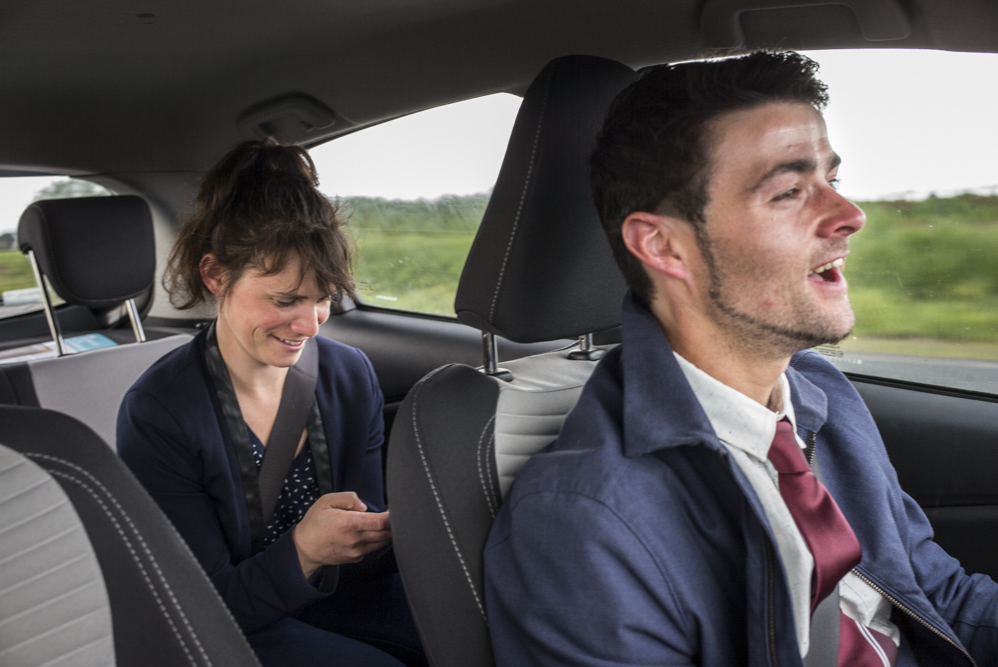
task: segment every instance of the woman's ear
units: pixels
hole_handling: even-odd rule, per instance
[[[692,232],[689,223],[672,217],[644,212],[633,212],[623,221],[622,234],[625,245],[631,253],[653,272],[680,279],[686,279],[690,276],[689,255]]]
[[[199,269],[201,277],[206,287],[214,296],[218,297],[224,292],[225,276],[225,272],[213,254],[210,253],[203,256],[199,264]]]

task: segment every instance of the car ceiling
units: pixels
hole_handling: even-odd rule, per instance
[[[586,53],[617,59],[633,67],[768,46],[811,48],[852,46],[913,47],[998,51],[998,5],[988,0],[844,0],[819,6],[745,12],[740,16],[746,39],[740,48],[714,51],[700,24],[707,4],[737,23],[738,10],[762,6],[807,4],[809,0],[549,0],[542,2],[496,0],[301,0],[280,3],[255,0],[101,0],[80,3],[52,0],[3,0],[0,7],[0,165],[12,170],[105,176],[138,186],[156,173],[197,174],[242,137],[237,122],[246,109],[287,93],[305,93],[341,116],[325,137],[439,104],[498,91],[520,92],[546,62],[565,53]],[[911,26],[905,39],[867,42],[854,12],[841,2],[899,9]]]

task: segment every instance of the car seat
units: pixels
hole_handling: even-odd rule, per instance
[[[437,369],[418,382],[403,401],[392,431],[387,464],[387,491],[392,514],[393,542],[403,582],[428,660],[436,667],[494,665],[484,602],[482,553],[491,524],[515,474],[529,456],[553,441],[603,351],[592,345],[592,333],[618,327],[625,284],[615,264],[594,207],[588,177],[588,158],[597,132],[614,96],[636,76],[630,68],[612,61],[590,56],[568,56],[550,62],[533,81],[523,99],[492,197],[463,270],[454,307],[459,320],[483,331],[484,368],[453,364]],[[577,346],[497,365],[497,336],[523,343],[580,338]]]
[[[147,342],[134,298],[150,291],[155,275],[155,248],[151,216],[147,203],[137,195],[36,201],[23,212],[18,229],[19,248],[28,255],[40,285],[46,275],[54,291],[69,304],[104,310],[126,303],[136,342],[67,355],[58,319],[45,289],[41,293],[50,330],[60,356],[0,364],[0,403],[40,406],[68,413],[91,427],[107,442],[114,446],[118,408],[128,388],[156,359],[192,338],[188,333],[173,333]]]
[[[92,430],[69,416],[38,408],[0,405],[0,564],[0,663],[6,667],[38,667],[46,665],[145,667],[210,666],[246,667],[259,664],[240,629],[184,541],[126,467]]]

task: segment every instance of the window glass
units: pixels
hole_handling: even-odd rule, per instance
[[[17,242],[17,227],[21,215],[32,202],[47,199],[88,196],[111,195],[105,188],[87,181],[57,176],[41,176],[37,177],[16,177],[0,178],[0,299],[0,319],[6,318],[41,309],[41,296],[27,256],[20,252]],[[63,303],[50,289],[49,292],[55,305]]]
[[[839,345],[820,349],[844,371],[998,394],[998,165],[991,156],[998,143],[998,126],[992,118],[998,102],[998,87],[980,85],[998,76],[998,55],[901,50],[815,52],[808,54],[822,65],[818,76],[828,84],[831,100],[825,115],[833,148],[842,156],[840,192],[860,205],[867,214],[867,226],[853,237],[845,271],[857,320],[853,334]]]
[[[350,134],[317,147],[310,151],[320,175],[320,190],[338,200],[357,244],[356,281],[360,298],[369,305],[453,317],[453,303],[461,270],[483,215],[500,167],[520,99],[513,95],[497,94],[425,111]]]

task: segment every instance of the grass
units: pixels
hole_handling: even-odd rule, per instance
[[[37,286],[35,278],[27,257],[17,249],[0,251],[0,292]]]
[[[963,195],[914,201],[859,202],[868,215],[867,227],[854,238],[846,270],[850,283],[850,295],[857,317],[855,339],[844,342],[842,348],[900,352],[930,356],[998,358],[998,196]],[[355,198],[341,203],[359,247],[355,271],[360,297],[372,305],[453,317],[453,303],[461,271],[488,202],[488,192],[464,197],[447,196],[430,202]],[[35,282],[26,258],[17,250],[0,251],[0,291],[34,286]]]

